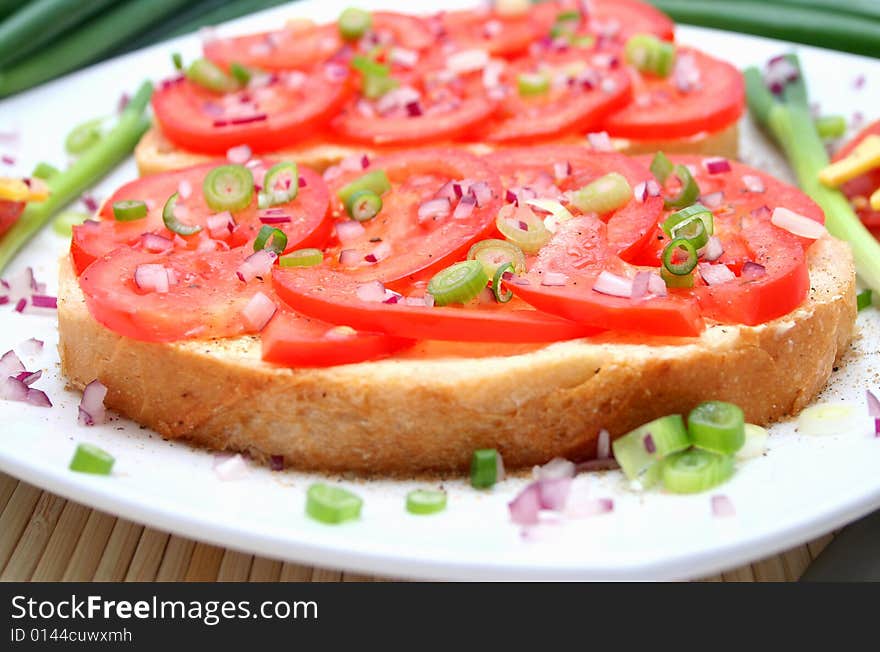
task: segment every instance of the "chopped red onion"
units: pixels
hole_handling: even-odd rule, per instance
[[[406,68],[413,68],[418,63],[419,55],[417,51],[397,47],[391,49],[390,58],[392,62]]]
[[[521,525],[532,525],[539,523],[539,514],[541,507],[541,498],[538,483],[531,483],[524,488],[508,505],[511,519],[514,523]]]
[[[371,253],[365,256],[365,261],[372,263],[376,263],[389,257],[391,253],[391,246],[389,242],[383,241],[375,247]]]
[[[147,291],[162,294],[169,292],[169,280],[167,271],[164,265],[156,263],[145,263],[137,266],[134,273],[134,281],[138,288]]]
[[[724,251],[722,242],[718,237],[713,235],[709,239],[706,245],[700,252],[704,260],[711,262],[715,261],[723,255]]]
[[[28,386],[32,385],[35,382],[42,376],[42,370],[38,370],[33,372],[29,371],[23,371],[13,377],[19,381]]]
[[[704,158],[702,162],[707,173],[711,175],[730,172],[732,168],[729,161],[725,158],[721,157]]]
[[[759,207],[751,210],[750,213],[751,216],[757,219],[763,220],[767,219],[771,216],[771,212],[768,206],[764,205]]]
[[[483,69],[489,62],[489,55],[485,50],[477,49],[469,49],[456,52],[448,57],[446,63],[446,68],[451,71],[459,74],[473,72]]]
[[[565,161],[563,162],[557,162],[553,164],[554,174],[556,181],[562,180],[568,177],[572,174],[572,168],[570,162]]]
[[[684,54],[677,57],[673,73],[673,80],[676,87],[680,92],[687,93],[696,89],[700,84],[701,77],[699,68],[693,55],[688,54]]]
[[[80,198],[81,201],[87,210],[94,212],[99,208],[99,203],[92,195],[84,193]]]
[[[447,197],[440,197],[426,201],[420,205],[418,211],[418,220],[420,224],[435,219],[447,217],[450,213],[451,208],[450,201]]]
[[[173,248],[173,244],[172,240],[156,234],[146,233],[141,236],[141,245],[145,251],[152,253],[161,253],[169,251]]]
[[[647,182],[644,181],[637,184],[633,189],[633,196],[635,200],[640,203],[644,202],[647,195]]]
[[[324,65],[324,74],[327,79],[334,82],[340,82],[348,78],[349,70],[347,66],[334,62],[330,62]]]
[[[609,459],[611,452],[611,444],[609,431],[603,428],[599,432],[597,440],[597,451],[596,458],[600,460]]]
[[[880,418],[880,399],[878,399],[874,393],[869,390],[866,390],[866,399],[868,411],[869,415],[876,418]]]
[[[790,232],[797,236],[815,240],[825,235],[827,231],[823,224],[788,209],[782,207],[778,207],[773,210],[771,217],[771,223],[778,227]]]
[[[470,185],[469,192],[475,198],[477,207],[483,207],[492,201],[493,195],[491,188],[488,182],[480,181]]]
[[[763,179],[756,175],[743,175],[741,179],[746,190],[753,193],[761,193],[765,192],[765,185]]]
[[[501,87],[501,78],[504,71],[504,63],[496,60],[491,60],[484,68],[482,74],[482,81],[484,86],[488,89],[496,90]]]
[[[40,407],[52,407],[52,404],[48,396],[44,391],[29,387],[28,387],[26,392],[25,401],[26,402],[32,405]]]
[[[643,271],[638,271],[632,281],[631,298],[636,299],[641,299],[647,296],[649,292],[649,282],[653,272]]]
[[[781,93],[785,85],[799,78],[798,68],[791,62],[782,56],[778,56],[770,59],[763,75],[765,84],[773,93],[777,94]]]
[[[9,350],[0,357],[0,378],[3,378],[17,375],[26,370],[24,364],[13,350]]]
[[[21,402],[26,402],[29,388],[20,380],[15,377],[5,376],[0,379],[0,399]]]
[[[243,310],[242,315],[247,326],[254,332],[261,332],[266,325],[276,312],[277,308],[276,304],[267,296],[261,292],[257,292],[248,303]]]
[[[360,238],[365,233],[365,229],[360,222],[353,220],[336,221],[335,227],[336,235],[340,242],[344,245],[354,241]]]
[[[732,517],[736,515],[736,512],[732,502],[726,495],[715,495],[711,497],[711,508],[713,516],[718,517]]]
[[[214,467],[214,472],[221,481],[234,481],[239,480],[247,475],[247,464],[241,454],[236,454],[230,457],[224,456],[218,460],[215,460]]]
[[[381,281],[376,280],[370,282],[364,283],[358,286],[356,290],[356,295],[359,300],[367,302],[381,302],[385,300],[386,296],[386,289],[384,285]]]
[[[423,111],[421,105],[419,101],[411,101],[406,104],[405,107],[408,117],[419,117],[423,115]]]
[[[656,453],[656,445],[654,441],[651,432],[645,435],[643,440],[643,444],[646,451],[650,454]]]
[[[32,305],[37,308],[57,309],[57,297],[45,295],[40,295],[34,294],[31,298]]]
[[[564,273],[549,271],[543,273],[541,280],[541,286],[558,287],[565,286],[570,278]]]
[[[748,280],[754,280],[765,276],[767,272],[765,266],[752,261],[746,261],[743,265],[741,273],[741,278]]]
[[[700,263],[698,267],[702,279],[710,286],[722,284],[730,281],[735,280],[736,276],[726,265],[722,264]]]
[[[559,477],[543,479],[537,482],[539,493],[541,508],[553,511],[561,511],[564,509],[570,493],[572,484],[572,477]]]
[[[227,149],[226,156],[229,161],[236,164],[246,164],[252,155],[252,150],[247,144],[237,146]]]
[[[181,199],[187,199],[192,193],[192,185],[190,181],[186,179],[182,179],[178,185],[178,194]]]
[[[471,215],[477,203],[475,198],[469,194],[460,199],[452,215],[452,219],[465,219]]]
[[[613,151],[614,149],[609,136],[607,132],[604,131],[600,132],[587,133],[587,139],[590,145],[594,150],[601,151]]]
[[[658,273],[651,273],[648,279],[648,289],[651,294],[658,297],[664,297],[668,295],[668,289],[666,283]]]
[[[575,464],[572,462],[563,458],[555,457],[543,466],[537,466],[533,467],[533,478],[538,481],[562,478],[572,478],[575,474]]]
[[[206,218],[206,223],[209,234],[212,238],[218,239],[226,237],[233,231],[235,224],[232,214],[228,211],[223,212],[211,215]]]
[[[283,471],[285,467],[284,457],[281,455],[271,455],[269,459],[269,466],[270,470],[275,471]]]
[[[266,249],[263,249],[247,257],[239,266],[236,271],[239,280],[245,283],[249,282],[255,278],[264,276],[268,274],[277,258],[277,253]]]
[[[709,193],[700,197],[700,202],[710,209],[716,209],[720,207],[724,200],[724,195],[723,191],[716,191],[718,192]]]
[[[592,289],[597,292],[607,295],[628,298],[632,297],[633,287],[633,282],[631,279],[614,274],[605,270],[601,271],[594,284]]]
[[[18,348],[24,356],[35,356],[41,354],[44,348],[44,341],[32,337],[19,344]]]
[[[600,84],[600,88],[603,92],[607,94],[611,94],[616,92],[618,87],[617,83],[615,79],[610,77],[605,77],[607,78],[603,78]]]
[[[262,224],[269,224],[267,225],[286,223],[290,223],[293,219],[288,215],[272,215],[270,216],[264,215],[258,218]]]
[[[268,119],[267,114],[263,113],[253,114],[253,115],[214,120],[212,124],[215,127],[221,127],[245,124],[256,122],[264,121]]]
[[[14,165],[16,161],[14,157],[13,156],[4,154],[5,155],[0,156],[0,161],[1,161],[5,164],[10,166]]]
[[[27,305],[27,300],[24,298],[19,299],[14,308],[15,311],[19,313],[23,313],[25,308]]]
[[[340,252],[339,259],[339,263],[344,266],[356,266],[361,262],[362,258],[360,252],[354,249],[345,249]]]
[[[865,85],[866,81],[866,77],[864,74],[860,74],[854,79],[853,84],[853,88],[856,90],[861,90]]]
[[[99,380],[95,379],[86,385],[83,391],[83,395],[79,405],[78,420],[79,425],[88,426],[96,425],[105,423],[107,419],[106,410],[104,403],[108,389]]]
[[[573,518],[585,518],[610,513],[614,511],[614,503],[612,499],[606,498],[591,498],[583,496],[576,496],[569,500],[565,512],[566,516]]]

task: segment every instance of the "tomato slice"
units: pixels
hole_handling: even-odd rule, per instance
[[[572,145],[546,145],[499,150],[487,156],[487,160],[500,174],[504,188],[518,196],[523,189],[531,190],[531,194],[552,199],[563,199],[565,191],[576,190],[611,172],[621,173],[633,188],[653,177],[644,163],[615,152],[599,152]],[[651,237],[663,208],[662,197],[646,197],[643,201],[630,200],[625,206],[602,217],[607,222],[607,238],[611,251],[625,260],[644,248],[646,240]],[[563,174],[556,167],[561,167]]]
[[[2,200],[0,200],[0,236],[6,233],[16,222],[25,208],[25,203]]]
[[[339,64],[325,64],[306,74],[299,71],[268,76],[264,85],[226,94],[217,94],[183,78],[163,82],[153,95],[152,103],[156,118],[164,134],[175,144],[190,151],[212,154],[223,154],[232,147],[246,144],[255,152],[275,151],[313,136],[315,130],[325,125],[338,112],[349,92],[347,82],[348,68]]]
[[[303,316],[286,309],[280,309],[260,334],[262,349],[262,359],[268,362],[293,367],[322,367],[368,361],[387,357],[414,344],[413,339],[394,337],[378,333],[369,333],[338,326]]]
[[[637,0],[591,0],[589,4],[590,9],[589,20],[589,31],[604,40],[622,44],[631,36],[637,34],[652,34],[664,40],[672,41],[674,37],[674,22],[660,10],[644,2]],[[581,3],[569,3],[577,6]]]
[[[629,74],[611,58],[597,54],[594,49],[569,48],[561,52],[550,50],[523,57],[508,65],[495,91],[504,95],[498,116],[482,139],[498,142],[522,142],[552,138],[564,133],[589,131],[595,129],[612,113],[628,104],[632,95]],[[536,76],[547,80],[549,88],[546,92],[531,96],[521,96],[517,86],[520,75]]]
[[[299,165],[300,186],[296,199],[263,211],[257,208],[256,194],[249,207],[233,214],[234,228],[209,231],[208,219],[217,213],[207,205],[201,188],[207,172],[223,162],[219,161],[189,168],[140,178],[121,187],[105,202],[99,214],[100,221],[90,221],[73,229],[71,252],[75,270],[79,274],[96,259],[123,245],[141,249],[145,244],[143,234],[154,234],[171,241],[176,249],[192,249],[204,252],[239,247],[253,242],[264,220],[283,231],[288,237],[287,250],[308,247],[320,247],[327,243],[332,227],[328,212],[329,192],[322,177],[308,168]],[[163,226],[162,213],[166,199],[175,193],[180,193],[176,206],[186,214],[180,220],[188,224],[200,225],[204,228],[198,235],[184,238],[177,237]],[[148,202],[148,213],[145,218],[128,222],[115,221],[113,214],[112,203],[123,200],[140,200]],[[259,181],[273,161],[255,160],[251,166],[255,181]],[[181,187],[186,189],[187,198],[180,196]],[[153,240],[161,245],[163,240]]]
[[[411,305],[401,302],[393,304],[363,301],[358,296],[357,290],[362,284],[352,276],[321,267],[296,270],[279,268],[273,271],[273,287],[280,298],[296,311],[333,323],[346,325],[360,330],[385,333],[392,336],[434,340],[502,342],[546,342],[579,338],[594,334],[599,330],[533,310],[510,310],[503,307],[473,309],[450,307],[428,307]]]
[[[495,56],[509,57],[525,53],[534,40],[547,34],[559,11],[559,7],[552,3],[534,5],[526,14],[519,16],[501,16],[490,8],[444,12],[437,15],[433,20],[435,31],[441,36],[441,42],[451,43],[460,50],[475,49],[484,50]]]
[[[840,189],[850,200],[854,200],[854,208],[866,227],[874,233],[875,237],[880,238],[880,211],[872,209],[867,201],[873,192],[880,188],[880,168],[876,168],[843,184]],[[870,135],[880,135],[880,120],[867,126],[854,138],[843,146],[834,156],[832,160],[837,161],[848,156],[857,145]]]
[[[163,342],[192,338],[229,337],[257,331],[244,317],[244,309],[258,291],[271,297],[271,286],[258,278],[246,283],[240,281],[235,271],[251,252],[244,249],[206,253],[196,252],[174,252],[167,254],[154,254],[122,247],[102,257],[89,266],[79,279],[90,312],[97,321],[118,334],[140,340]],[[167,294],[141,290],[134,280],[136,271],[143,264],[161,265],[172,271]]]
[[[666,140],[693,136],[705,132],[716,132],[730,126],[742,115],[745,104],[744,84],[741,72],[730,64],[694,49],[678,46],[676,69],[669,77],[663,78],[641,73],[631,69],[634,99],[628,106],[608,117],[603,126],[612,137]]]
[[[284,29],[236,37],[212,39],[204,44],[205,57],[224,67],[228,67],[233,63],[256,67],[266,71],[278,71],[296,69],[306,69],[331,58],[345,48],[346,44],[340,37],[337,23],[318,25],[308,22],[291,21]],[[366,51],[376,46],[395,47],[418,51],[424,50],[435,44],[434,37],[425,20],[419,17],[392,12],[372,11],[373,23],[372,30],[355,45],[356,49]]]
[[[332,181],[329,187],[334,194],[332,207],[339,235],[341,223],[352,222],[334,192],[363,173],[375,170],[385,170],[391,184],[391,190],[382,196],[383,208],[375,218],[362,224],[363,232],[343,238],[341,243],[329,250],[329,258],[336,269],[344,269],[348,276],[363,281],[376,279],[388,284],[411,281],[423,277],[464,257],[471,244],[492,230],[497,212],[500,206],[501,184],[494,169],[476,156],[454,149],[407,150],[374,160],[365,170],[347,174]],[[481,182],[486,190],[483,203],[464,216],[454,217],[458,199],[450,199],[448,216],[435,219],[419,220],[419,206],[437,196],[451,181],[461,181],[468,185]]]

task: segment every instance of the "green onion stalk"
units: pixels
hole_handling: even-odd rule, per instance
[[[150,126],[150,120],[144,113],[152,93],[152,83],[144,82],[121,114],[116,124],[99,142],[89,149],[67,169],[51,177],[47,182],[50,194],[46,201],[29,203],[18,220],[0,241],[0,273],[4,270],[20,250],[54,215],[104,176],[129,155],[140,138]]]
[[[799,70],[797,79],[786,84],[780,96],[774,96],[767,88],[760,70],[752,66],[744,71],[748,103],[751,115],[762,128],[770,134],[784,152],[796,175],[802,189],[815,200],[825,212],[827,230],[834,236],[847,241],[852,247],[857,271],[865,285],[880,292],[880,244],[863,225],[844,195],[835,189],[826,187],[819,180],[819,172],[829,164],[828,154],[818,134],[810,111],[806,87],[797,56],[789,54],[785,58]]]

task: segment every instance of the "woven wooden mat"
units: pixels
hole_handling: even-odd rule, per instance
[[[0,581],[302,581],[325,582],[354,581],[389,581],[382,578],[288,563],[233,551],[172,535],[91,509],[0,473]],[[813,559],[832,538],[831,534],[778,555],[705,579],[709,581],[793,581],[798,579]]]

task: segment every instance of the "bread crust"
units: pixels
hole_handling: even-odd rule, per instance
[[[739,124],[735,123],[722,131],[710,134],[702,134],[687,139],[644,141],[613,139],[612,143],[619,151],[629,154],[652,153],[656,152],[701,154],[736,158],[738,151]],[[135,159],[141,176],[179,169],[209,161],[211,156],[180,149],[168,140],[155,124],[141,139],[135,150]],[[305,143],[297,147],[285,149],[271,155],[275,158],[288,159],[320,171],[346,157],[353,154],[367,153],[371,155],[377,152],[369,148],[315,141]],[[479,154],[491,151],[492,147],[484,144],[474,144],[466,147]],[[557,142],[571,144],[583,144],[583,139],[567,138]]]
[[[598,433],[604,427],[614,437],[663,414],[687,411],[702,400],[721,399],[741,405],[748,421],[763,425],[803,409],[826,384],[833,366],[851,341],[856,313],[854,269],[848,245],[826,236],[808,249],[812,291],[807,301],[788,316],[757,327],[712,325],[697,339],[641,341],[612,336],[552,344],[512,355],[491,355],[497,345],[469,345],[452,354],[436,343],[421,343],[417,352],[389,360],[319,369],[284,369],[262,362],[258,337],[160,344],[131,340],[109,331],[91,317],[68,260],[62,260],[59,299],[59,346],[63,373],[76,389],[97,378],[108,387],[107,406],[171,439],[182,439],[216,450],[248,451],[258,459],[281,454],[289,468],[402,476],[465,470],[475,448],[497,448],[510,468],[543,463],[556,456],[577,460],[594,457]],[[479,346],[482,358],[471,355]]]

